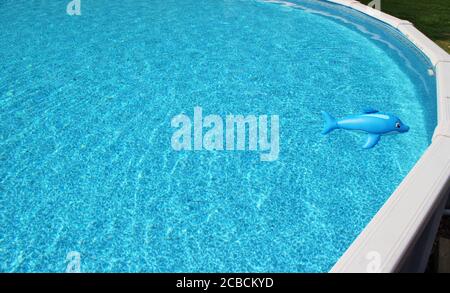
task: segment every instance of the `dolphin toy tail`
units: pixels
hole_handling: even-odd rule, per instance
[[[323,135],[327,134],[335,129],[339,128],[337,122],[334,117],[331,116],[331,115],[324,111],[321,111],[323,117],[325,121],[324,126],[322,133]]]

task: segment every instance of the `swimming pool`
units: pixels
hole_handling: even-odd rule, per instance
[[[436,123],[436,83],[429,60],[398,31],[374,19],[344,7],[320,1],[290,1],[290,5],[251,0],[217,1],[200,0],[168,1],[131,0],[114,3],[102,0],[82,2],[82,15],[70,17],[65,12],[67,1],[8,1],[1,3],[0,35],[5,42],[0,49],[0,144],[0,222],[0,270],[26,272],[65,272],[68,252],[80,252],[82,271],[95,272],[268,272],[322,272],[330,269],[385,202],[429,145]],[[280,154],[275,162],[262,162],[256,152],[176,152],[171,147],[171,119],[181,113],[191,116],[198,105],[207,114],[278,115],[280,119]],[[320,133],[323,123],[320,111],[325,110],[339,117],[359,112],[368,106],[397,114],[411,129],[407,134],[385,137],[375,149],[363,150],[364,135],[340,131],[324,137]]]

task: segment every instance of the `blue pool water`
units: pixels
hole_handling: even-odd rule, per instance
[[[0,4],[0,200],[0,272],[64,272],[68,263],[65,256],[72,251],[79,252],[83,272],[321,272],[328,271],[392,193],[428,146],[435,123],[435,80],[427,72],[430,66],[427,60],[396,31],[379,22],[347,8],[319,1],[291,1],[295,6],[252,0],[126,0],[120,1],[82,0],[82,15],[71,17],[65,13],[68,0],[17,1],[3,0]],[[262,162],[256,152],[176,152],[171,147],[171,118],[182,112],[192,117],[194,106],[201,106],[205,114],[280,115],[280,155],[276,162]],[[384,137],[374,149],[362,150],[366,135],[337,130],[326,137],[321,135],[323,123],[320,111],[325,110],[338,117],[358,113],[367,106],[394,113],[412,128],[409,133]]]

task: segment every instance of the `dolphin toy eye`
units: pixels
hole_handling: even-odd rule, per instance
[[[398,121],[395,125],[396,128],[400,128],[401,126],[401,125]]]

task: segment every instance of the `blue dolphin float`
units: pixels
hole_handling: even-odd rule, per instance
[[[336,129],[340,129],[362,131],[368,133],[368,138],[363,148],[368,149],[374,147],[379,142],[381,135],[409,132],[409,127],[403,123],[399,118],[392,114],[382,113],[377,110],[370,108],[365,109],[363,114],[348,116],[342,119],[337,120],[325,111],[321,112],[325,120],[324,128],[322,134],[327,134]]]

